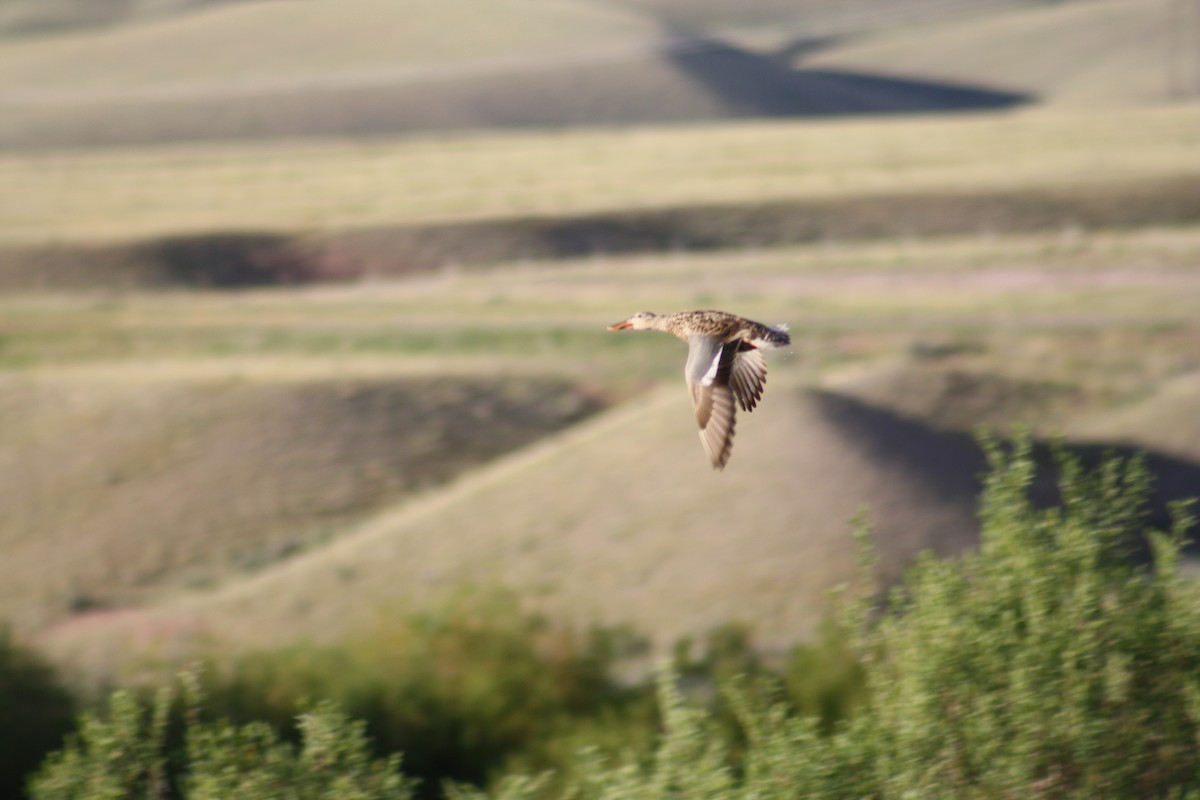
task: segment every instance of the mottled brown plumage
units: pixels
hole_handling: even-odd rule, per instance
[[[702,443],[715,469],[723,469],[730,456],[736,421],[736,404],[747,412],[753,410],[762,396],[767,374],[766,362],[759,350],[790,345],[790,339],[784,326],[773,327],[725,312],[713,310],[694,310],[662,315],[641,311],[623,322],[610,326],[608,330],[659,330],[673,335],[690,344],[685,376],[692,398]]]

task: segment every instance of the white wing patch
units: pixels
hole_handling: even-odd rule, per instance
[[[685,372],[693,401],[701,442],[715,469],[723,469],[730,456],[736,423],[737,400],[731,382],[738,356],[738,343],[723,343],[708,336],[691,336],[689,340],[689,356]]]
[[[736,427],[736,407],[733,394],[728,386],[718,385],[704,391],[709,409],[708,419],[699,432],[700,440],[714,468],[723,470],[730,456]]]
[[[721,365],[722,349],[718,348],[714,354],[710,365],[708,369],[701,378],[701,384],[705,386],[711,386],[716,378]]]

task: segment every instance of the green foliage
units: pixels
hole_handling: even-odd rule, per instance
[[[736,770],[744,768],[749,744],[745,709],[772,701],[789,716],[814,717],[817,732],[830,734],[838,723],[850,717],[865,701],[865,687],[862,669],[845,628],[834,618],[824,620],[814,640],[793,647],[781,669],[768,663],[753,641],[750,630],[744,626],[729,624],[715,629],[707,636],[699,654],[693,657],[691,640],[683,640],[677,644],[669,669],[677,677],[684,697],[703,706],[708,711],[710,733],[722,740],[727,763]],[[737,687],[736,697],[720,689],[735,683]]]
[[[851,606],[861,631],[855,643],[869,697],[863,709],[825,736],[814,714],[795,714],[789,703],[768,696],[760,677],[725,684],[744,737],[736,747],[720,734],[717,716],[684,707],[671,674],[664,674],[659,694],[666,724],[652,759],[643,764],[586,757],[583,777],[568,795],[573,800],[670,797],[772,800],[779,798],[1104,798],[1195,797],[1200,789],[1200,595],[1175,569],[1189,518],[1180,507],[1170,534],[1144,531],[1149,476],[1140,463],[1109,460],[1091,474],[1061,451],[1057,460],[1062,506],[1039,510],[1028,499],[1037,467],[1027,438],[1010,449],[986,442],[991,468],[982,503],[981,549],[952,562],[923,557],[881,609],[872,609],[867,595]],[[537,799],[539,788],[510,782],[491,795],[506,800]],[[1154,564],[1140,567],[1130,555],[1137,537],[1151,537]]]
[[[264,720],[283,731],[296,714],[320,700],[330,700],[364,723],[381,752],[403,752],[407,772],[423,779],[423,791],[435,791],[443,778],[482,784],[510,760],[534,771],[565,764],[573,754],[563,743],[649,741],[654,722],[652,697],[644,688],[619,686],[610,673],[619,635],[596,631],[583,636],[548,625],[518,608],[516,600],[505,594],[463,593],[435,610],[381,620],[377,626],[328,645],[303,644],[247,654],[223,665],[215,662],[204,673],[211,707],[219,714],[241,721]]]
[[[868,638],[869,650],[880,655],[868,668],[878,789],[884,797],[909,792],[926,797],[1157,797],[1200,787],[1196,739],[1200,729],[1200,606],[1195,591],[1177,575],[1176,561],[1189,520],[1180,512],[1172,534],[1153,534],[1154,569],[1138,567],[1130,552],[1144,530],[1149,478],[1141,463],[1110,460],[1088,475],[1075,458],[1058,454],[1062,506],[1039,511],[1027,498],[1036,470],[1028,439],[1009,452],[993,442],[986,445],[991,468],[981,505],[982,540],[979,552],[948,563],[925,557],[891,599],[891,608]]]
[[[627,712],[606,730],[625,736],[625,747],[584,747],[570,760],[557,751],[554,774],[494,780],[488,791],[461,784],[444,788],[451,800],[640,800],[711,798],[715,800],[973,798],[1200,798],[1200,591],[1176,569],[1190,518],[1182,507],[1169,534],[1145,530],[1149,478],[1141,463],[1109,460],[1091,473],[1061,451],[1057,460],[1061,506],[1043,510],[1029,500],[1037,467],[1028,438],[1010,448],[985,442],[991,466],[981,504],[982,537],[979,550],[952,561],[923,557],[878,609],[867,591],[848,605],[851,639],[830,628],[812,648],[797,650],[782,681],[766,671],[741,628],[722,629],[698,661],[681,645],[675,665],[659,672],[657,730],[649,747],[640,745],[647,719]],[[310,648],[246,661],[215,683],[232,709],[256,694],[290,709],[306,690],[337,688],[338,699],[421,753],[423,737],[463,759],[480,758],[493,770],[517,746],[535,753],[538,741],[604,742],[604,735],[571,723],[604,718],[601,708],[642,708],[609,683],[612,640],[580,642],[490,600],[382,632],[344,650]],[[303,797],[406,797],[395,760],[372,762],[361,723],[355,726],[320,702],[301,726],[299,750],[283,744],[271,725],[188,722],[181,768],[166,757],[166,699],[149,715],[126,695],[117,694],[106,723],[87,716],[77,740],[49,762],[34,784],[34,798],[162,797],[171,774],[181,797]],[[1153,563],[1140,566],[1131,551],[1148,535]],[[696,703],[715,678],[722,686],[721,703]],[[373,715],[382,707],[395,716],[395,730]]]
[[[71,730],[75,711],[72,697],[61,684],[51,668],[33,653],[15,642],[7,629],[0,626],[0,797],[11,798],[19,795],[28,774],[33,771],[49,752],[60,746],[65,735]]]
[[[865,678],[862,665],[845,628],[832,617],[823,622],[813,641],[797,645],[790,654],[783,676],[784,688],[787,701],[799,714],[815,717],[823,734],[832,733],[838,723],[851,717],[861,708],[866,696]]]
[[[171,765],[168,732],[173,692],[161,689],[149,710],[129,692],[116,692],[111,697],[106,718],[92,712],[83,716],[79,730],[64,750],[51,757],[30,784],[33,800],[152,800],[176,796],[186,800],[253,800],[338,798],[342,800],[406,800],[411,797],[411,785],[399,772],[399,757],[373,761],[363,727],[325,704],[298,719],[299,747],[285,742],[265,723],[202,722],[199,692],[190,690],[181,764]]]
[[[148,720],[142,704],[131,694],[117,691],[110,699],[107,719],[90,712],[82,716],[77,733],[72,736],[63,750],[51,756],[31,784],[31,795],[37,800],[67,800],[75,798],[94,800],[165,797],[167,792],[166,757],[167,724],[170,705],[169,693],[165,690],[159,693]]]
[[[794,715],[786,702],[763,698],[763,687],[748,679],[735,680],[726,685],[728,699],[742,725],[747,744],[735,767],[733,754],[713,715],[687,702],[677,686],[675,673],[667,668],[660,673],[658,693],[663,729],[650,759],[605,758],[592,749],[582,752],[576,780],[565,792],[553,794],[575,800],[647,800],[709,798],[713,800],[773,800],[787,798],[848,798],[869,796],[871,769],[867,754],[855,748],[852,736],[822,736],[815,717]],[[491,794],[457,786],[451,800],[537,800],[546,796],[544,783],[527,779],[501,782]]]

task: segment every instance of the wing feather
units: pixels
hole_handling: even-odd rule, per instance
[[[702,444],[714,467],[722,470],[730,456],[736,421],[735,389],[730,386],[738,351],[738,343],[723,344],[712,337],[694,336],[689,338],[689,357],[684,372],[693,401]]]
[[[707,425],[712,405],[711,394],[703,390],[712,386],[717,377],[722,359],[723,349],[719,341],[711,337],[703,336],[691,336],[689,340],[689,354],[685,369],[685,379],[692,397],[697,420],[702,429]]]
[[[767,374],[766,360],[758,349],[748,349],[737,352],[732,364],[729,382],[739,404],[744,411],[749,412],[755,408],[764,391]]]
[[[699,434],[703,446],[715,469],[723,469],[731,454],[736,422],[736,407],[733,391],[727,386],[720,385],[706,389],[710,396],[707,401],[711,410],[707,424],[701,427]]]

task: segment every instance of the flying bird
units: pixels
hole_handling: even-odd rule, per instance
[[[767,374],[766,362],[760,350],[791,345],[786,326],[770,326],[725,312],[713,310],[693,310],[660,315],[652,312],[640,312],[619,323],[609,326],[608,330],[655,330],[669,333],[688,343],[689,351],[685,369],[685,377],[693,402],[702,444],[715,469],[723,469],[730,456],[735,428],[736,404],[748,413],[753,410],[762,396]]]

